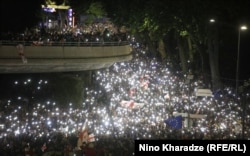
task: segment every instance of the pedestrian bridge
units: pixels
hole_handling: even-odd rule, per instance
[[[132,50],[128,42],[77,42],[73,42],[42,44],[38,44],[33,42],[7,41],[0,41],[0,73],[41,73],[58,72],[81,71],[94,70],[98,69],[107,68],[117,62],[121,62],[128,61],[132,59]]]

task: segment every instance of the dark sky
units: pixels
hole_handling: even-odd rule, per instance
[[[18,31],[22,30],[26,27],[33,26],[38,22],[37,19],[37,15],[39,12],[41,8],[41,4],[45,1],[43,0],[1,0],[1,32],[6,31]]]

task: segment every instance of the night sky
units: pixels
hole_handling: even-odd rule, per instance
[[[30,27],[36,25],[38,21],[39,21],[37,17],[39,13],[41,10],[41,4],[42,4],[44,0],[1,0],[1,32],[6,31],[13,31],[17,32],[23,30],[27,27]]]

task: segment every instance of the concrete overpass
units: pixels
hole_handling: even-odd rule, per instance
[[[31,42],[20,42],[14,41],[10,42],[5,41],[1,41],[0,50],[0,73],[40,73],[59,72],[78,71],[97,70],[95,69],[107,68],[117,62],[127,61],[132,59],[132,50],[128,42],[107,42],[103,43],[97,42],[86,42],[82,43],[76,42],[57,43],[49,44],[35,45]]]

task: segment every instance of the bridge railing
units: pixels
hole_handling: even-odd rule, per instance
[[[15,41],[5,40],[1,40],[0,42],[0,46],[15,46],[19,44],[21,44],[25,46],[121,46],[128,45],[129,43],[128,41],[124,41],[108,42],[73,42],[63,41],[65,42],[57,41],[24,41]]]

